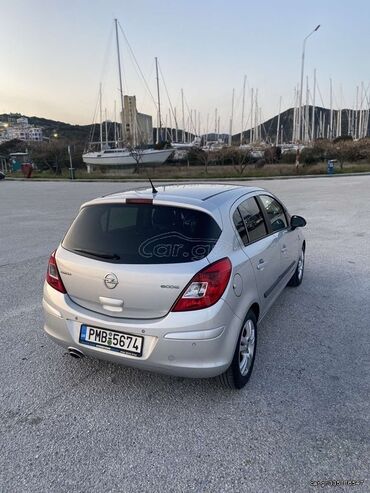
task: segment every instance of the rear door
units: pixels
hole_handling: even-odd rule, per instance
[[[255,275],[258,290],[261,303],[262,311],[265,312],[275,299],[274,283],[280,268],[280,248],[277,234],[270,234],[260,205],[255,197],[251,197],[239,204],[237,210],[244,224],[238,223],[237,228],[244,244],[244,251],[251,261]],[[234,224],[235,219],[237,212],[234,212]]]
[[[215,220],[207,213],[199,210],[153,204],[154,203],[112,203],[92,205],[82,209],[67,234],[56,254],[59,271],[68,294],[74,302],[90,310],[114,317],[141,319],[159,318],[166,315],[184,288],[195,274],[208,264],[207,257],[219,238],[221,230]]]

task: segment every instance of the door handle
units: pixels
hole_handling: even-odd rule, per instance
[[[287,248],[286,245],[283,245],[282,249],[281,247],[281,252],[283,253],[287,252]]]
[[[257,266],[257,270],[263,270],[266,264],[265,263],[263,259],[260,259]]]

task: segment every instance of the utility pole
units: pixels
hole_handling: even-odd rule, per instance
[[[303,43],[302,51],[301,66],[301,80],[300,84],[299,103],[298,127],[298,140],[301,140],[303,136],[302,127],[302,106],[303,90],[304,70],[305,54],[306,42],[309,37],[320,28],[320,25],[316,25],[318,26],[304,38]]]

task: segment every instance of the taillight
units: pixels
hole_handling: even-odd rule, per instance
[[[51,286],[58,291],[62,293],[66,293],[66,290],[61,279],[58,269],[55,257],[56,250],[51,255],[48,264],[46,278],[47,283]]]
[[[206,267],[195,275],[183,291],[171,310],[176,312],[180,311],[197,310],[209,307],[215,304],[221,297],[225,290],[230,278],[232,267],[230,260],[228,258],[224,258]]]

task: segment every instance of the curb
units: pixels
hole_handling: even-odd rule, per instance
[[[370,172],[359,172],[355,173],[343,173],[331,175],[326,174],[302,175],[273,176],[259,177],[237,177],[211,178],[213,177],[205,178],[175,178],[171,179],[167,178],[154,178],[158,182],[189,182],[232,181],[281,180],[300,179],[323,178],[332,178],[358,176],[370,176]],[[85,182],[113,183],[118,182],[148,182],[148,179],[144,178],[126,178],[108,179],[90,178],[92,179],[85,178],[72,180],[65,178],[21,178],[7,177],[6,181],[44,182],[74,182],[78,183]]]

